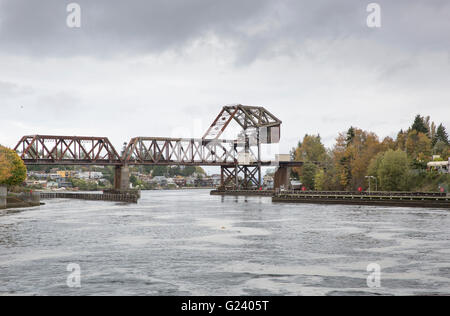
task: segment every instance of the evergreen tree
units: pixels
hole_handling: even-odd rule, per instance
[[[416,131],[425,134],[429,134],[429,130],[426,124],[425,120],[422,116],[418,115],[417,115],[411,128]]]
[[[347,133],[347,137],[346,140],[348,146],[353,140],[355,136],[355,129],[352,127],[351,126]]]
[[[438,141],[441,141],[448,145],[449,143],[448,135],[445,128],[442,123],[438,126],[434,140],[433,140],[435,145]]]

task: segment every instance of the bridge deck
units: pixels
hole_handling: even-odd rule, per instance
[[[240,153],[246,145],[237,141],[213,139],[215,140],[201,139],[171,138],[163,138],[157,137],[153,138],[143,137],[133,138],[125,149],[122,155],[118,154],[108,138],[104,137],[51,136],[32,135],[23,137],[15,149],[21,156],[26,165],[88,165],[111,166],[136,165],[169,165],[192,166],[220,166],[231,167],[236,165],[253,167],[260,166],[279,166],[288,167],[301,166],[303,162],[294,162],[258,161],[254,155],[250,155],[247,163],[240,160]]]

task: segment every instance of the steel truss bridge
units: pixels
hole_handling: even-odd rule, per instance
[[[14,149],[28,166],[39,165],[67,165],[116,166],[115,183],[115,190],[126,190],[129,186],[129,165],[167,165],[196,166],[221,166],[221,187],[229,187],[233,189],[261,187],[261,167],[277,165],[283,174],[276,175],[276,185],[285,184],[288,179],[287,171],[289,167],[301,165],[303,163],[285,161],[279,162],[265,161],[261,160],[261,144],[279,143],[281,121],[263,107],[236,105],[223,107],[202,138],[197,139],[179,138],[137,137],[131,140],[120,154],[114,147],[107,137],[54,136],[42,135],[23,136]],[[232,121],[237,123],[241,131],[235,140],[224,140],[219,138]]]

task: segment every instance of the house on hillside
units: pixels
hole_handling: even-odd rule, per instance
[[[427,166],[428,170],[435,170],[441,173],[450,173],[450,159],[449,157],[448,161],[434,161],[427,163]]]

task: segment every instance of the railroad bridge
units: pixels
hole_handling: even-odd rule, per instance
[[[130,140],[125,149],[119,154],[107,137],[54,136],[42,135],[23,136],[14,149],[21,157],[26,165],[70,165],[115,166],[114,186],[116,190],[127,190],[129,186],[129,165],[168,165],[191,166],[221,166],[221,184],[222,188],[241,189],[261,188],[262,183],[261,166],[278,166],[275,176],[275,188],[289,184],[290,168],[294,166],[300,166],[303,162],[283,161],[277,160],[269,161],[261,159],[261,146],[265,144],[271,144],[280,142],[280,127],[283,122],[263,107],[238,105],[224,106],[201,139],[183,138],[137,137]],[[231,140],[225,140],[220,138],[232,121],[237,123],[240,131],[236,138]]]

